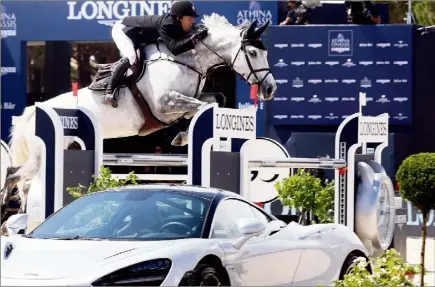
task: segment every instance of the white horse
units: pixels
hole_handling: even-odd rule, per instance
[[[136,80],[137,93],[132,93],[129,87],[123,86],[118,89],[119,107],[115,108],[102,102],[102,96],[108,77],[99,75],[102,80],[94,80],[90,87],[79,89],[76,98],[72,92],[62,94],[45,102],[49,106],[55,108],[74,108],[82,106],[93,112],[100,124],[104,139],[125,137],[148,134],[169,125],[183,117],[190,118],[203,106],[217,100],[208,94],[201,94],[209,69],[220,65],[227,65],[242,77],[250,84],[258,84],[258,99],[267,100],[272,98],[276,90],[276,84],[269,67],[266,50],[259,38],[269,23],[256,29],[256,22],[233,26],[223,17],[214,13],[209,16],[204,16],[203,23],[209,30],[208,36],[196,45],[196,49],[174,57],[163,44],[152,44],[145,47],[144,52],[148,62]],[[41,148],[35,140],[35,106],[28,106],[22,115],[14,119],[10,143],[12,155],[13,167],[9,168],[7,181],[1,195],[1,205],[6,204],[10,191],[18,184],[22,204],[20,212],[25,212],[26,199],[30,181],[38,174],[40,164]],[[144,111],[135,99],[141,96],[145,99],[154,118],[146,118]],[[173,142],[183,143],[187,137],[186,132],[181,132]],[[65,144],[66,148],[73,142],[74,138],[66,137]],[[110,72],[110,67],[114,64],[109,64],[104,68]]]

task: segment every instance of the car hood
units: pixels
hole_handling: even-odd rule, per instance
[[[2,255],[1,277],[13,279],[23,279],[46,280],[67,278],[75,274],[88,271],[127,257],[133,256],[139,253],[144,253],[168,247],[176,244],[172,241],[143,241],[139,242],[129,241],[111,241],[107,240],[99,241],[75,240],[58,240],[26,238],[12,236],[16,238],[8,237],[2,237],[1,255]],[[5,249],[9,244],[13,244],[12,250],[5,260]]]

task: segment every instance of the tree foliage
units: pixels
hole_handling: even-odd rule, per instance
[[[424,271],[426,238],[427,234],[427,225],[428,215],[431,209],[435,209],[435,153],[419,153],[407,157],[401,164],[396,175],[400,187],[399,191],[402,197],[413,204],[418,209],[422,212],[423,219],[422,230],[421,265],[421,267]],[[421,273],[420,282],[421,286],[424,286],[424,275]]]
[[[283,205],[300,209],[302,213],[300,218],[305,219],[307,212],[310,211],[319,218],[319,223],[329,223],[333,222],[334,211],[334,183],[332,182],[326,181],[324,186],[319,178],[315,177],[308,172],[300,168],[297,173],[276,183],[275,187],[278,193],[278,197],[282,202]]]
[[[121,179],[113,177],[111,173],[109,168],[102,166],[99,171],[99,175],[96,179],[93,175],[93,180],[87,190],[84,185],[80,184],[76,187],[69,187],[66,189],[74,198],[78,198],[89,193],[105,190],[107,189],[119,187],[127,185],[137,185],[138,177],[133,173],[135,172],[130,172],[125,179]]]

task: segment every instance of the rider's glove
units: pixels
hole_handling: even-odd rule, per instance
[[[200,40],[204,39],[208,34],[208,29],[204,28],[205,29],[200,29],[198,32],[191,36],[191,40],[196,44],[196,42],[198,42]]]

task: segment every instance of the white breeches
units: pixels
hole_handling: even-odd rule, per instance
[[[130,66],[134,64],[136,60],[136,53],[133,42],[132,41],[122,30],[126,27],[123,23],[122,25],[121,20],[116,22],[115,23],[112,29],[112,37],[116,45],[120,52],[122,57],[127,57],[130,63]],[[131,75],[132,73],[131,69],[128,69],[127,74],[127,76]]]

